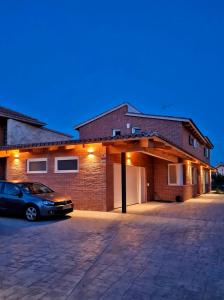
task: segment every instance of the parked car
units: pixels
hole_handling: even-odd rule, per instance
[[[0,212],[3,212],[22,215],[29,221],[35,221],[42,217],[60,215],[65,215],[73,211],[73,204],[71,200],[67,197],[63,195],[58,194],[48,187],[40,183],[32,182],[12,182],[0,181]]]

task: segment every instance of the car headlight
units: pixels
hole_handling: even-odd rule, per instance
[[[46,200],[44,200],[42,201],[43,205],[48,206],[54,206],[54,202]]]

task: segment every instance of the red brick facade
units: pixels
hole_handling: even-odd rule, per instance
[[[165,120],[152,119],[126,116],[127,110],[127,105],[112,112],[81,127],[79,130],[80,139],[87,138],[107,137],[112,135],[112,129],[121,129],[121,135],[131,134],[132,127],[140,127],[143,132],[154,131],[158,131],[162,136],[166,137],[175,143],[180,146],[182,145],[182,139],[181,132],[182,126],[181,122],[177,122]],[[130,124],[130,128],[127,128],[127,124]]]
[[[94,144],[94,146],[86,145],[75,146],[75,149],[67,150],[54,150],[44,149],[32,152],[21,152],[19,158],[15,158],[13,154],[8,157],[7,162],[7,180],[16,180],[23,181],[40,182],[47,185],[57,192],[68,195],[73,201],[76,209],[107,211],[113,210],[114,206],[114,194],[113,167],[114,163],[120,163],[120,154],[108,154],[106,147],[101,144]],[[184,201],[197,195],[198,190],[202,193],[200,173],[200,186],[190,184],[188,181],[182,186],[172,186],[168,185],[168,166],[169,162],[164,160],[152,157],[143,153],[133,152],[127,160],[127,164],[134,166],[140,166],[145,168],[146,172],[145,186],[146,188],[146,200],[176,201],[176,197],[180,196]],[[55,173],[54,167],[56,157],[64,157],[66,156],[75,156],[79,157],[79,172],[72,174],[65,174]],[[47,174],[27,174],[27,159],[31,158],[47,158],[48,162],[48,170]],[[94,147],[94,154],[89,155],[88,149]]]
[[[88,155],[88,145],[82,146],[78,146],[73,150],[55,151],[43,150],[38,153],[34,153],[24,152],[20,153],[19,159],[14,157],[13,155],[8,158],[7,169],[7,180],[16,180],[23,181],[40,182],[47,185],[57,192],[68,195],[74,202],[76,209],[95,210],[107,211],[106,202],[106,171],[105,148],[100,144],[94,144],[94,155]],[[55,173],[54,170],[55,157],[63,157],[66,156],[79,156],[79,172],[73,174]],[[27,159],[32,158],[39,158],[48,158],[48,174],[27,174]]]
[[[7,170],[6,179],[9,180],[40,182],[47,185],[57,192],[69,195],[73,201],[76,209],[107,211],[114,209],[114,163],[120,163],[120,154],[118,150],[122,147],[122,152],[128,152],[130,145],[136,147],[136,142],[142,150],[133,150],[127,160],[127,164],[133,166],[145,167],[145,187],[146,201],[150,201],[155,200],[160,201],[175,201],[178,197],[184,201],[210,190],[210,176],[209,182],[205,182],[206,175],[204,169],[209,170],[209,159],[205,158],[204,153],[204,145],[200,144],[195,148],[189,144],[189,136],[191,133],[185,126],[182,121],[166,120],[150,118],[127,116],[127,106],[123,106],[79,128],[80,138],[88,138],[107,137],[112,135],[112,129],[120,129],[122,135],[130,135],[132,127],[140,127],[142,132],[156,131],[167,140],[170,141],[170,146],[167,146],[167,142],[163,143],[155,140],[161,146],[156,150],[160,155],[150,155],[150,146],[142,146],[144,141],[107,140],[106,138],[105,143],[98,142],[93,144],[81,144],[73,145],[72,143],[64,146],[33,147],[20,150],[19,157],[15,158],[13,150],[6,153],[9,157],[7,159]],[[79,171],[76,173],[55,173],[55,157],[75,156],[79,158]],[[184,181],[183,185],[168,185],[168,166],[173,160],[183,164]],[[37,174],[27,174],[27,159],[31,158],[47,158],[48,166],[47,173]],[[192,184],[191,175],[193,163],[195,168],[197,168],[194,179],[197,181]],[[202,163],[195,159],[190,160],[189,153],[206,163]],[[91,147],[94,153],[88,154]],[[167,149],[172,150],[167,156]],[[118,152],[110,151],[115,148]],[[143,150],[147,148],[149,152]],[[187,152],[183,154],[183,149]],[[143,137],[147,141],[147,138]]]
[[[189,136],[193,134],[191,131],[185,128],[183,122],[176,120],[168,120],[153,118],[130,116],[126,115],[128,111],[128,106],[126,105],[91,122],[79,128],[79,134],[81,139],[103,137],[111,136],[113,129],[121,129],[121,135],[131,134],[133,127],[139,127],[142,132],[146,132],[155,131],[161,135],[166,138],[171,142],[187,151],[199,159],[209,164],[209,158],[205,158],[204,151],[205,146],[198,140],[199,145],[195,148],[189,144]],[[127,124],[129,124],[131,128],[127,128]]]

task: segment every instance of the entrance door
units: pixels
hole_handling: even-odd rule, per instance
[[[8,158],[4,157],[2,158],[0,158],[0,180],[5,180],[6,178],[6,159]]]
[[[130,205],[138,203],[142,203],[146,202],[146,193],[145,188],[146,190],[145,177],[145,168],[141,167],[131,166],[126,166],[126,179],[127,205]],[[121,188],[121,165],[119,164],[114,164],[114,208],[117,208],[122,206]]]

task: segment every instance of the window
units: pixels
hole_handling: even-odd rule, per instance
[[[194,137],[190,135],[189,138],[189,145],[192,145],[193,147],[194,143]]]
[[[204,156],[207,158],[209,158],[209,149],[208,148],[204,148]]]
[[[18,196],[20,193],[21,192],[19,187],[12,183],[5,183],[4,190],[4,194],[15,196]]]
[[[56,157],[55,160],[55,173],[77,173],[78,171],[78,158],[73,156],[74,157]]]
[[[189,145],[193,146],[195,148],[199,147],[199,144],[196,138],[194,138],[191,134],[189,137]]]
[[[17,186],[19,186],[23,192],[30,194],[45,194],[54,192],[53,190],[46,186],[40,183],[35,183],[28,182],[24,183],[18,183]]]
[[[122,135],[121,134],[121,130],[119,129],[113,129],[112,131],[112,135],[113,137],[118,136]]]
[[[195,138],[194,140],[193,147],[195,148],[199,147],[199,144],[197,140]]]
[[[168,184],[171,185],[183,185],[183,164],[169,164],[168,167]]]
[[[132,130],[132,134],[140,134],[141,133],[141,129],[138,127],[133,127]]]
[[[27,173],[47,173],[47,158],[38,158],[34,159],[28,159],[27,162]]]

